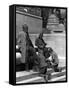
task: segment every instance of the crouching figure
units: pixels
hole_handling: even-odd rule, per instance
[[[48,48],[48,51],[50,55],[49,59],[47,60],[48,64],[49,67],[53,68],[55,72],[61,72],[61,68],[58,67],[59,63],[58,55],[56,53],[52,48]]]

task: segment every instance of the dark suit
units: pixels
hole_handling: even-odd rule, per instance
[[[46,69],[47,65],[45,61],[46,61],[46,59],[43,52],[44,49],[46,44],[43,39],[38,37],[35,41],[35,44],[38,48],[38,56],[40,64],[39,65],[41,74],[42,72],[43,74],[47,72],[47,67]]]

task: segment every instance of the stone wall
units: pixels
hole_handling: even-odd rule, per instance
[[[16,11],[16,37],[18,33],[18,32],[22,30],[22,25],[27,24],[29,29],[29,31],[28,29],[29,33],[40,33],[42,30],[42,18],[41,17],[30,14],[24,12],[18,11]]]

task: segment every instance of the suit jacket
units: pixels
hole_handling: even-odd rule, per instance
[[[26,33],[22,31],[20,31],[18,35],[18,41],[17,41],[22,55],[21,62],[24,63],[25,63],[26,53]]]

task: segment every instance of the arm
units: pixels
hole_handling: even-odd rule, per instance
[[[57,54],[54,52],[52,55],[52,61],[55,65],[58,64],[59,64],[59,60]]]

